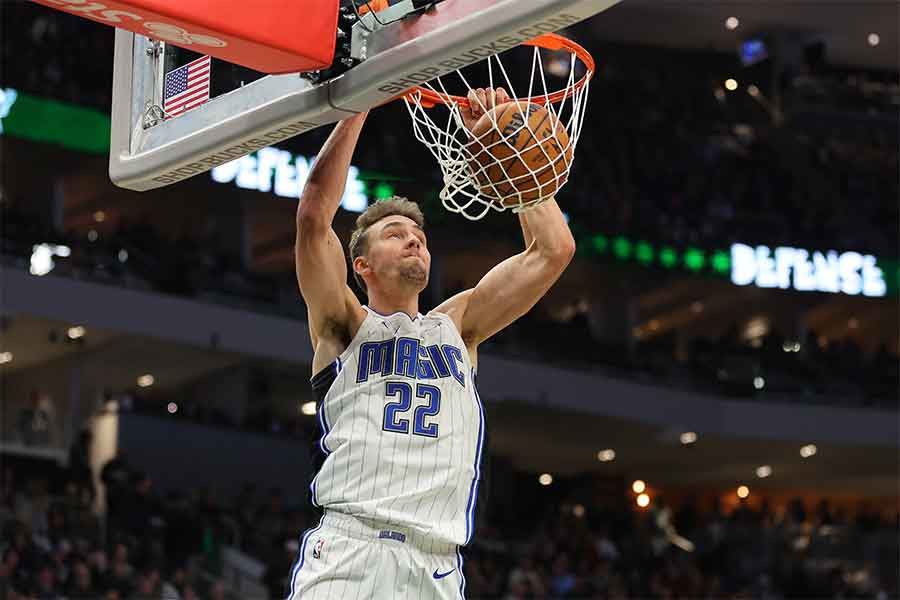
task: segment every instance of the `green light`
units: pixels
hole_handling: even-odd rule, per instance
[[[729,253],[721,250],[714,251],[711,261],[712,267],[717,273],[728,273],[731,269],[731,259]]]
[[[636,247],[636,257],[639,262],[644,265],[648,265],[653,262],[654,254],[653,247],[645,241],[640,241]]]
[[[632,245],[629,240],[622,236],[617,236],[613,242],[613,252],[616,257],[620,259],[627,259],[630,257],[632,249]]]
[[[609,243],[607,238],[602,234],[598,234],[592,237],[592,244],[593,248],[596,252],[601,254],[605,253],[608,248]]]
[[[19,92],[11,88],[0,88],[0,118],[2,122],[0,134],[31,140],[36,142],[57,144],[70,149],[95,154],[107,154],[109,150],[111,122],[108,114],[95,110]]]
[[[665,247],[660,250],[659,255],[659,259],[661,264],[666,268],[672,268],[676,265],[677,261],[677,254],[673,248],[669,247]]]
[[[376,200],[383,200],[391,198],[395,195],[395,189],[390,185],[384,182],[379,182],[375,187],[374,192],[374,196]]]
[[[687,268],[694,271],[698,271],[702,269],[705,263],[705,257],[703,252],[696,248],[688,248],[684,254],[684,263]]]
[[[900,265],[896,259],[889,259],[879,258],[876,263],[877,267],[882,269],[887,289],[888,295],[897,295],[900,284]]]

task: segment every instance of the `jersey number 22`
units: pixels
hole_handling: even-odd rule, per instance
[[[386,396],[397,398],[384,406],[383,430],[398,433],[409,434],[409,418],[399,418],[401,413],[407,413],[412,406],[413,389],[411,384],[404,382],[386,382]],[[415,384],[415,398],[427,401],[427,404],[419,404],[415,409],[413,415],[413,435],[435,438],[438,436],[438,423],[425,423],[426,418],[436,416],[440,410],[441,396],[440,388],[426,384]]]

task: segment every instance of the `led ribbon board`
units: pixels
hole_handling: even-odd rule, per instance
[[[836,251],[809,251],[804,249],[789,247],[770,248],[762,245],[754,247],[743,244],[732,244],[731,249],[731,282],[737,285],[755,285],[762,288],[792,289],[798,291],[813,291],[873,297],[884,297],[888,290],[883,270],[878,266],[876,257],[852,251],[840,253]]]
[[[56,144],[74,150],[95,154],[102,154],[108,152],[110,135],[110,118],[106,115],[94,110],[20,92],[12,88],[0,88],[0,134],[39,142]]]
[[[263,148],[253,155],[249,155],[211,169],[212,180],[218,183],[234,183],[238,188],[263,192],[273,192],[278,196],[294,199],[298,198],[306,183],[312,160],[300,155],[294,156],[290,152],[274,148]],[[365,182],[360,179],[358,167],[350,166],[341,207],[348,211],[361,213],[369,206],[369,199],[366,194]]]
[[[819,251],[790,247],[771,248],[761,245],[734,244],[729,248],[710,249],[691,246],[682,248],[641,239],[631,239],[623,235],[611,236],[603,233],[578,231],[577,222],[575,227],[579,250],[583,256],[611,257],[618,261],[636,263],[648,268],[679,269],[701,275],[728,278],[736,285],[799,291],[812,291],[872,297],[897,296],[900,291],[900,264],[896,258],[886,258],[854,251]]]

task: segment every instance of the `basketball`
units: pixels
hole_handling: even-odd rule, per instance
[[[483,196],[506,205],[514,205],[551,196],[566,182],[573,151],[566,129],[553,113],[542,106],[534,103],[510,102],[499,105],[485,113],[474,125],[471,132],[475,139],[467,147],[470,155],[469,166]]]

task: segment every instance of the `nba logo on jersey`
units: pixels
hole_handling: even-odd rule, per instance
[[[326,541],[322,539],[318,539],[314,546],[313,553],[313,557],[316,559],[320,559],[325,542]]]

